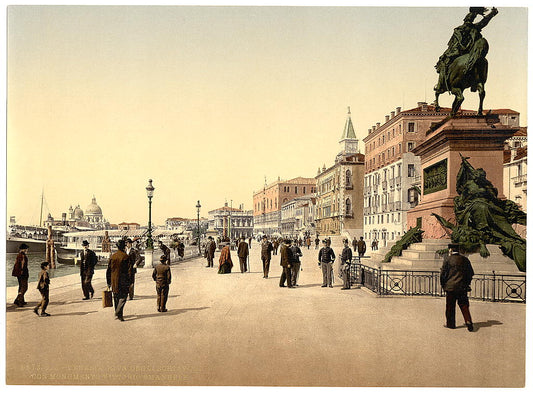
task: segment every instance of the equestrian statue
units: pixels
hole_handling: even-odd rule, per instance
[[[445,92],[449,92],[455,96],[450,115],[456,115],[464,99],[463,92],[467,87],[473,92],[478,91],[480,101],[477,115],[482,115],[485,92],[484,85],[487,79],[488,64],[486,57],[489,47],[487,40],[481,36],[481,31],[498,12],[496,8],[492,8],[488,14],[484,15],[489,9],[482,7],[470,7],[469,12],[465,17],[462,25],[455,28],[446,50],[440,57],[435,67],[439,75],[438,84],[434,87],[435,93],[435,103],[436,111],[441,111],[438,102],[439,95]],[[478,14],[484,16],[479,22],[473,23]]]

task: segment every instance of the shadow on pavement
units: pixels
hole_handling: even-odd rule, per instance
[[[197,311],[207,309],[211,307],[201,307],[200,308],[196,308],[174,309],[170,309],[166,312],[155,312],[151,314],[140,315],[124,316],[125,321],[130,321],[139,319],[143,319],[155,317],[160,317],[174,315],[178,315],[184,313],[188,311]]]
[[[98,311],[94,310],[96,311],[80,312],[61,313],[57,314],[53,313],[51,313],[51,317],[68,316],[80,316],[98,312]]]
[[[313,284],[306,284],[297,286],[297,288],[301,288],[316,287],[321,286],[321,283],[317,283]]]
[[[152,295],[134,295],[134,296],[133,300],[129,300],[129,298],[128,297],[128,301],[132,301],[144,299],[154,299],[154,301],[157,297],[157,294],[155,293]],[[168,298],[171,298],[178,297],[181,295],[177,295],[177,294],[175,295],[169,295]]]
[[[473,322],[474,328],[473,332],[477,332],[480,328],[487,327],[489,327],[497,325],[503,325],[503,323],[497,320],[487,320],[489,321],[481,322]],[[462,328],[466,328],[466,325],[461,325],[456,327],[457,329]]]

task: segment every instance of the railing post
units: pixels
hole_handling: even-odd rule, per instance
[[[493,274],[492,279],[492,302],[496,301],[496,279],[495,272],[493,269],[492,274]]]
[[[381,295],[381,266],[378,266],[377,281],[377,289],[378,295],[382,296]]]

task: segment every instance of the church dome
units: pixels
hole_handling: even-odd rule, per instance
[[[95,196],[94,198],[93,196],[91,204],[87,207],[86,211],[86,215],[102,215],[102,211],[100,207],[96,202]]]
[[[74,213],[74,215],[73,213],[75,219],[80,220],[78,219],[83,219],[84,213],[82,209],[81,209],[79,205],[75,208]]]

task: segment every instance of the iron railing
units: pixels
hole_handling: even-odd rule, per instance
[[[350,267],[350,279],[352,284],[357,283],[374,292],[379,296],[435,296],[439,297],[446,296],[440,285],[440,272],[434,271],[383,270],[381,267],[375,268],[363,265],[356,262]],[[492,274],[486,274],[474,275],[471,284],[470,298],[479,300],[497,302],[513,302],[526,303],[526,275],[497,275],[493,272]]]

